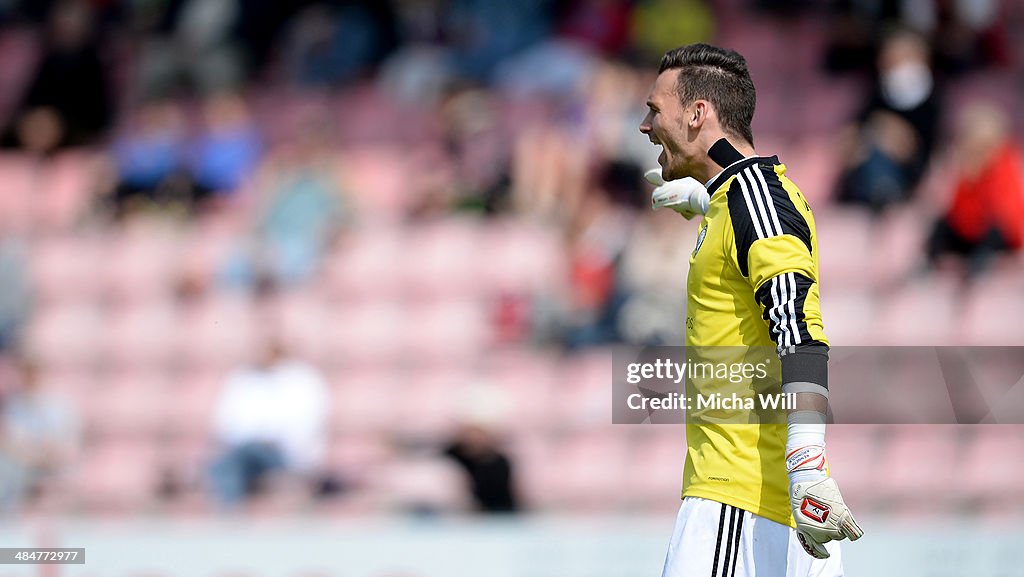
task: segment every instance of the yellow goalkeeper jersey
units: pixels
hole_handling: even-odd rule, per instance
[[[710,206],[699,228],[696,243],[689,262],[686,347],[773,347],[782,355],[809,345],[827,347],[819,304],[819,273],[815,226],[811,210],[798,188],[785,176],[786,168],[776,157],[749,157],[732,163],[709,184]],[[775,521],[793,526],[785,465],[786,426],[779,424],[686,424],[687,453],[681,495],[706,498],[740,508]],[[722,384],[698,384],[697,395],[715,392],[701,389]]]

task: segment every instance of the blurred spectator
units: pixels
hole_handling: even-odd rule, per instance
[[[289,356],[281,342],[272,336],[265,343],[258,359],[253,365],[238,368],[229,375],[215,408],[214,429],[219,455],[209,469],[212,488],[218,501],[226,505],[238,504],[257,492],[273,473],[288,473],[312,484],[311,490],[318,490],[323,481],[322,470],[327,441],[327,426],[328,388],[324,377],[315,367]]]
[[[503,451],[493,433],[482,425],[466,424],[460,428],[455,437],[445,451],[445,455],[452,459],[464,469],[469,477],[471,490],[477,505],[481,511],[489,513],[510,513],[519,511],[521,507],[515,488],[514,468],[510,458]]]
[[[1007,30],[1000,18],[1000,0],[890,0],[866,2],[857,0],[839,0],[830,3],[832,14],[825,58],[826,68],[833,72],[863,71],[878,53],[882,32],[897,26],[913,30],[924,38],[935,51],[934,63],[938,72],[954,74],[985,66],[1008,64],[1010,59]]]
[[[499,110],[490,94],[482,90],[463,90],[452,92],[440,105],[440,116],[443,121],[443,144],[457,177],[454,204],[459,208],[476,210],[491,214],[503,211],[508,207],[510,151],[505,133],[500,129]]]
[[[929,38],[936,54],[935,62],[939,70],[949,73],[958,73],[982,66],[1007,63],[1009,56],[1005,33],[999,22],[1000,0],[903,0],[900,15],[905,25]]]
[[[65,0],[54,5],[48,20],[43,55],[20,105],[4,138],[4,143],[42,154],[63,147],[90,144],[111,125],[113,110],[105,64],[101,61],[92,9],[88,3],[80,0]]]
[[[562,36],[582,42],[606,55],[617,54],[625,48],[629,40],[629,30],[631,7],[629,2],[622,0],[568,0],[562,8],[558,33]]]
[[[715,34],[715,19],[708,2],[701,0],[647,0],[638,3],[634,9],[631,28],[633,43],[644,60],[648,62],[656,62],[666,51],[683,44],[710,41]]]
[[[617,282],[622,293],[626,295],[617,320],[617,324],[624,340],[629,343],[651,345],[670,345],[682,343],[684,339],[684,324],[679,320],[685,318],[685,299],[681,298],[679,287],[685,286],[689,259],[693,247],[694,225],[687,226],[676,214],[666,214],[662,211],[646,213],[638,223],[625,248],[617,268]]]
[[[116,139],[110,150],[114,183],[112,199],[117,214],[121,215],[146,207],[178,204],[186,208],[191,205],[191,188],[183,171],[187,142],[183,113],[173,101],[154,101],[143,105],[134,115],[128,129]]]
[[[18,357],[15,361],[16,374],[11,387],[5,391],[0,429],[0,504],[6,510],[10,511],[43,488],[48,482],[59,482],[61,476],[65,474],[79,443],[77,418],[67,401],[42,389],[39,368],[32,359]]]
[[[278,283],[291,284],[303,282],[315,273],[320,262],[352,217],[338,177],[335,154],[330,145],[329,134],[317,119],[307,119],[294,142],[284,143],[271,154],[256,181],[258,201],[252,233],[242,254],[236,254],[228,264],[225,273],[232,282],[252,283],[256,278],[267,277]]]
[[[190,147],[190,173],[195,188],[194,199],[201,200],[214,196],[226,196],[236,191],[253,173],[259,161],[262,150],[262,139],[243,99],[236,94],[224,93],[212,96],[204,102],[202,133]]]
[[[847,130],[844,156],[849,162],[840,178],[838,200],[843,203],[863,205],[877,212],[910,197],[924,174],[934,146],[940,115],[940,96],[930,68],[927,44],[914,33],[904,31],[893,34],[884,44],[878,60],[878,77],[876,85],[857,118],[857,126]]]
[[[16,346],[23,326],[30,313],[32,301],[32,293],[23,246],[13,238],[0,239],[0,352],[6,351]]]
[[[329,86],[357,80],[372,66],[376,64],[393,49],[396,41],[395,16],[389,2],[361,1],[340,3],[317,3],[302,10],[289,25],[291,29],[284,50],[288,70],[296,82],[305,86]]]
[[[1005,113],[989,105],[975,104],[965,109],[958,120],[954,156],[959,165],[952,202],[944,215],[937,220],[927,244],[926,253],[928,265],[933,268],[941,257],[950,253],[966,260],[968,275],[975,275],[984,271],[997,254],[1020,251],[1024,237],[1024,174],[1021,169],[1020,149],[1009,133],[1010,121]]]
[[[155,13],[147,16],[145,24],[152,24],[140,47],[138,77],[141,95],[145,98],[161,98],[176,95],[182,87],[192,89],[203,95],[220,91],[237,89],[246,77],[247,67],[242,47],[233,34],[241,14],[240,0],[174,0],[156,4]]]
[[[622,341],[618,319],[622,306],[629,297],[616,275],[616,267],[627,242],[632,226],[633,216],[629,210],[631,201],[639,191],[640,171],[633,166],[611,163],[601,169],[602,173],[597,187],[587,193],[580,203],[567,231],[570,271],[570,296],[565,341],[570,348],[604,345]]]
[[[485,82],[491,80],[491,75],[499,63],[545,38],[551,28],[553,16],[550,2],[546,0],[521,0],[514,2],[494,2],[490,0],[455,0],[445,4],[444,28],[446,44],[450,47],[458,69],[465,78]]]

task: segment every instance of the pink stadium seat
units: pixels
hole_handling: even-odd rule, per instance
[[[853,508],[859,505],[866,507],[874,507],[878,505],[879,493],[875,488],[877,481],[877,474],[872,464],[876,462],[880,453],[877,438],[882,427],[875,425],[849,424],[834,424],[828,426],[826,437],[826,447],[831,474],[839,481],[844,496]]]
[[[878,459],[878,469],[886,471],[884,480],[879,478],[885,485],[878,488],[900,504],[912,501],[935,502],[936,508],[948,501],[949,492],[955,488],[950,482],[957,477],[959,452],[958,445],[958,428],[944,425],[905,425],[889,428]]]
[[[786,175],[797,185],[814,210],[816,215],[827,212],[830,208],[829,203],[831,199],[840,167],[841,159],[834,134],[828,133],[819,136],[809,136],[791,144],[786,144],[777,148],[781,160],[787,167]],[[759,139],[759,149],[761,144]]]
[[[441,457],[413,457],[394,460],[382,467],[374,484],[387,506],[395,510],[414,510],[467,511],[471,506],[466,475],[455,463]]]
[[[488,290],[495,292],[506,291],[516,294],[533,294],[543,291],[552,292],[564,286],[568,272],[564,248],[556,231],[533,224],[513,221],[493,222],[487,230],[488,237],[479,249],[487,258],[480,267],[480,279]]]
[[[7,152],[0,155],[0,179],[4,184],[4,190],[0,197],[0,223],[6,228],[22,232],[34,231],[37,224],[37,207],[35,199],[40,187],[41,174],[38,168],[38,164],[25,155]]]
[[[35,200],[38,204],[39,221],[50,229],[66,230],[88,211],[93,202],[92,191],[96,188],[98,161],[97,154],[84,151],[68,151],[55,156],[47,166],[47,173],[42,192]]]
[[[278,296],[268,310],[262,310],[259,314],[260,318],[271,319],[274,326],[279,327],[284,340],[294,355],[324,367],[335,362],[325,344],[323,337],[335,304],[319,291],[314,288],[301,288],[289,291]]]
[[[522,428],[540,430],[548,427],[557,422],[554,416],[554,406],[561,396],[559,382],[551,362],[545,358],[524,354],[513,364],[498,363],[481,368],[480,375],[483,382],[494,387],[510,400],[508,408],[510,418]]]
[[[623,491],[628,454],[622,431],[610,425],[602,428],[570,436],[553,442],[552,461],[548,463],[549,475],[546,482],[547,490],[551,492],[555,501],[563,507],[586,510],[596,509],[605,510],[615,510],[621,506],[625,498]]]
[[[426,299],[463,299],[472,297],[479,293],[480,264],[488,257],[478,249],[484,237],[484,228],[479,222],[451,218],[440,222],[420,226],[410,229],[405,241],[407,245],[416,247],[415,258],[407,259],[400,271],[413,296]]]
[[[939,275],[929,277],[904,286],[887,295],[879,313],[877,328],[879,339],[874,344],[905,345],[943,345],[959,341],[959,317],[962,308],[959,285],[954,277]]]
[[[92,235],[81,234],[73,236],[57,236],[38,240],[32,245],[29,259],[31,275],[36,296],[45,304],[54,301],[87,301],[96,297],[100,292],[101,285],[99,271],[103,262],[104,250],[102,239]]]
[[[378,302],[361,306],[349,306],[335,308],[328,317],[323,336],[329,355],[341,362],[350,361],[364,363],[396,362],[407,357],[406,344],[408,340],[408,329],[406,313],[403,307],[393,302]]]
[[[140,439],[156,439],[146,436],[155,434],[159,428],[165,400],[162,395],[165,384],[160,374],[142,370],[143,371],[126,371],[107,376],[84,398],[83,419],[89,431],[105,436],[122,436]]]
[[[147,440],[124,438],[94,445],[84,450],[83,454],[89,456],[80,461],[77,473],[74,477],[74,491],[79,505],[88,511],[120,512],[127,511],[138,511],[152,501],[157,481],[157,464],[153,444]]]
[[[180,438],[209,440],[212,429],[214,411],[226,378],[226,371],[206,368],[189,370],[169,376],[161,397],[161,429]]]
[[[381,471],[384,467],[395,459],[396,448],[389,442],[387,435],[372,433],[353,433],[333,436],[328,451],[328,459],[329,467],[351,483],[358,485],[362,485],[373,480]]]
[[[974,499],[981,500],[993,505],[1006,507],[1013,503],[1019,503],[1024,494],[1024,464],[1018,456],[1024,454],[1024,425],[986,425],[972,428],[973,437],[959,463],[961,490]]]
[[[961,305],[965,310],[963,318],[961,343],[975,345],[994,345],[1017,346],[1024,345],[1024,325],[1021,321],[1024,317],[1024,300],[1021,296],[1024,285],[1024,276],[1018,270],[995,270],[990,276],[978,280],[966,294],[966,302]]]
[[[832,209],[815,212],[815,222],[818,235],[819,259],[823,286],[843,287],[852,290],[862,290],[870,285],[875,253],[878,247],[872,237],[872,225],[868,216],[862,211]]]
[[[878,308],[876,301],[863,291],[845,290],[839,285],[824,279],[821,291],[821,307],[824,323],[824,329],[831,346],[869,346],[876,342],[876,332],[875,314]]]
[[[176,359],[174,335],[179,318],[172,302],[165,300],[161,300],[120,307],[111,312],[102,332],[98,336],[102,335],[103,357],[120,367],[139,368],[162,366]]]
[[[175,338],[175,349],[183,362],[209,365],[222,368],[232,367],[251,358],[257,351],[256,347],[262,334],[260,330],[273,328],[258,324],[252,313],[254,309],[248,299],[240,295],[211,295],[201,302],[181,311]]]
[[[403,392],[407,385],[400,373],[390,370],[355,370],[345,367],[334,370],[329,377],[332,389],[330,427],[333,431],[346,434],[392,430],[401,424],[398,419],[398,407]]]
[[[669,512],[678,508],[682,484],[682,474],[686,450],[685,436],[682,427],[652,425],[641,427],[631,433],[623,490],[623,501],[633,507],[648,510]]]
[[[611,351],[599,349],[593,351],[574,355],[563,360],[556,374],[553,392],[556,399],[571,399],[571,402],[557,402],[552,409],[552,418],[561,425],[567,427],[586,427],[603,425],[611,423],[612,411],[611,402],[612,362]]]
[[[410,203],[409,187],[403,170],[395,168],[403,166],[403,153],[398,149],[384,145],[361,145],[347,148],[338,158],[338,165],[341,172],[344,190],[358,214],[371,215],[385,221],[393,221],[398,219]]]
[[[29,350],[48,366],[61,367],[82,367],[97,361],[101,350],[99,341],[95,336],[103,330],[104,316],[96,307],[86,304],[72,304],[44,308],[34,315],[27,329],[27,343]]]
[[[180,239],[173,231],[157,226],[136,226],[124,231],[110,235],[106,240],[101,269],[107,294],[119,300],[146,301],[150,299],[171,295],[176,279],[176,265]]]
[[[404,238],[399,230],[382,227],[354,231],[345,236],[338,246],[328,257],[324,265],[324,271],[331,294],[337,298],[352,300],[396,299],[402,296],[404,289],[401,276],[395,271],[411,260],[404,249]]]
[[[494,340],[489,326],[485,308],[477,302],[469,301],[438,301],[408,308],[404,319],[405,337],[408,348],[405,353],[411,357],[437,361],[454,360],[464,360],[469,361],[478,357]]]
[[[550,476],[549,471],[552,462],[553,448],[548,434],[525,428],[516,431],[506,442],[507,451],[514,461],[515,467],[516,487],[526,506],[532,510],[545,510],[555,506],[556,500],[549,490],[548,485]]]

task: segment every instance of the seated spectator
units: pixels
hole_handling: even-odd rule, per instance
[[[205,102],[203,110],[203,132],[191,146],[190,171],[195,190],[194,199],[201,200],[216,196],[226,196],[236,191],[253,173],[259,161],[262,149],[261,138],[245,103],[238,95],[227,93],[211,97]]]
[[[56,3],[50,12],[42,58],[4,138],[5,144],[42,154],[63,147],[90,144],[110,126],[113,113],[106,72],[95,37],[94,15],[89,3],[69,0]]]
[[[281,342],[269,337],[256,364],[239,368],[229,375],[215,408],[214,429],[219,454],[209,470],[214,496],[223,505],[236,505],[257,492],[272,473],[288,473],[310,483],[310,491],[319,491],[323,480],[321,468],[327,441],[327,422],[328,390],[324,377],[314,366],[288,356]]]
[[[110,151],[114,182],[112,199],[116,213],[121,215],[146,207],[191,204],[191,193],[189,184],[183,172],[184,156],[187,144],[183,116],[177,105],[169,101],[159,101],[145,104],[137,111],[125,132],[116,139]]]
[[[890,37],[883,45],[878,61],[878,82],[857,118],[857,126],[849,129],[844,156],[849,162],[840,178],[838,200],[843,203],[862,205],[878,212],[911,196],[926,170],[935,140],[940,113],[939,95],[929,65],[929,49],[922,39],[910,32],[900,32]]]
[[[501,448],[491,431],[479,425],[464,425],[445,450],[445,455],[452,459],[464,469],[469,477],[471,490],[479,510],[490,513],[512,513],[520,510],[520,504],[515,490],[514,471],[511,461]]]
[[[15,359],[15,374],[9,389],[5,391],[0,429],[0,507],[8,511],[14,510],[27,499],[40,491],[47,482],[56,481],[65,472],[78,446],[78,426],[74,412],[66,401],[43,390],[40,385],[38,366],[30,358]]]
[[[332,151],[322,127],[310,125],[302,130],[296,140],[277,149],[266,162],[255,187],[260,199],[255,218],[255,227],[246,246],[226,263],[222,274],[230,284],[252,285],[258,278],[268,278],[280,284],[288,285],[303,282],[315,273],[321,260],[350,219],[350,210],[339,181]]]
[[[997,254],[1019,251],[1024,240],[1024,174],[1021,169],[1020,149],[1009,134],[1010,121],[1002,111],[984,104],[977,104],[965,109],[958,120],[955,157],[960,164],[951,205],[937,221],[926,246],[927,265],[934,267],[943,255],[957,255],[966,261],[968,275],[973,276],[983,272]]]

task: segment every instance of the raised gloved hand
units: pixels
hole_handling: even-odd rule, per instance
[[[652,210],[667,207],[681,214],[688,220],[699,214],[703,215],[707,213],[710,196],[704,186],[698,181],[690,177],[665,182],[661,175],[661,169],[651,169],[645,173],[645,179],[656,187],[652,194]]]

